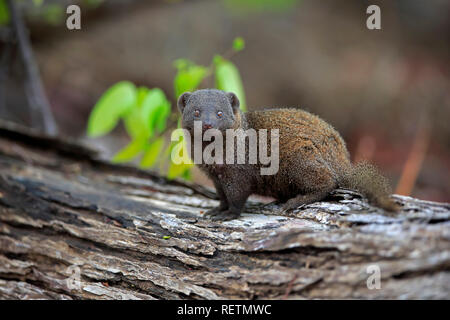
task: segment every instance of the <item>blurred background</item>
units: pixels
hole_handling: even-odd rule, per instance
[[[179,58],[185,58],[207,66],[215,54],[226,52],[237,35],[245,39],[245,49],[232,58],[241,75],[249,110],[271,107],[299,107],[318,115],[333,125],[344,137],[354,161],[368,159],[379,166],[392,183],[395,192],[433,201],[450,201],[450,86],[449,75],[450,1],[442,0],[427,1],[415,0],[380,1],[248,0],[182,0],[34,1],[21,1],[33,49],[47,97],[61,134],[81,140],[103,150],[106,159],[124,146],[129,140],[121,125],[109,135],[96,139],[86,139],[86,126],[90,111],[107,88],[121,80],[128,80],[138,85],[161,88],[172,103],[172,112],[177,113],[172,80],[177,72],[172,63]],[[29,108],[22,91],[21,68],[13,53],[6,77],[0,77],[6,90],[0,91],[0,118],[29,125]],[[81,30],[67,30],[65,6],[78,3],[82,9]],[[368,30],[366,26],[366,8],[374,3],[381,8],[381,30]],[[194,172],[194,181],[207,183],[200,173]],[[207,79],[200,87],[210,87],[214,84]]]

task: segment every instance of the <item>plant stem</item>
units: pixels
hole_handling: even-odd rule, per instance
[[[48,100],[45,94],[36,62],[34,58],[33,52],[27,32],[26,27],[23,22],[22,16],[20,11],[17,7],[14,0],[8,0],[8,5],[10,10],[11,20],[11,24],[14,31],[26,74],[25,89],[27,98],[31,112],[31,118],[32,126],[41,129],[46,133],[50,135],[56,135],[58,131],[56,123],[51,112]]]

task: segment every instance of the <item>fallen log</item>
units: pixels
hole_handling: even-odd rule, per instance
[[[276,204],[266,204],[249,200],[241,219],[224,222],[214,222],[203,217],[204,211],[218,203],[213,191],[198,185],[177,181],[169,181],[155,174],[130,167],[114,165],[98,159],[94,152],[76,143],[46,136],[3,122],[0,126],[0,298],[5,299],[309,299],[314,298],[349,299],[450,299],[450,204],[425,201],[394,195],[395,201],[402,206],[401,212],[393,215],[371,206],[359,194],[349,190],[337,190],[325,201],[298,208],[292,212],[282,212]]]

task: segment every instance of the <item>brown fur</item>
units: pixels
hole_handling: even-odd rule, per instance
[[[379,174],[373,166],[363,163],[352,167],[345,143],[337,131],[330,125],[318,117],[300,109],[274,109],[244,113],[240,112],[237,98],[232,94],[228,105],[222,98],[216,100],[211,98],[223,94],[222,91],[207,89],[180,97],[179,106],[183,114],[183,126],[190,129],[192,117],[184,112],[192,112],[192,107],[204,113],[231,108],[227,114],[234,119],[229,128],[257,129],[279,129],[279,171],[274,175],[260,175],[260,164],[200,165],[200,167],[213,181],[221,201],[220,206],[209,211],[208,214],[213,215],[215,219],[231,219],[239,215],[249,195],[256,194],[271,196],[285,202],[284,209],[290,209],[324,199],[330,192],[339,186],[357,189],[366,196],[372,203],[389,210],[395,209],[393,203],[389,198],[389,186],[386,179]],[[221,123],[208,114],[207,118],[213,127],[222,129]]]

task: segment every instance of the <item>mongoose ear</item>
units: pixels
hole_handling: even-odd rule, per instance
[[[180,96],[177,103],[179,109],[181,113],[182,115],[185,107],[188,99],[191,94],[190,92],[186,92],[181,95]]]
[[[237,112],[238,111],[240,106],[240,102],[238,98],[235,94],[231,92],[227,92],[227,96],[233,109],[233,112]]]

